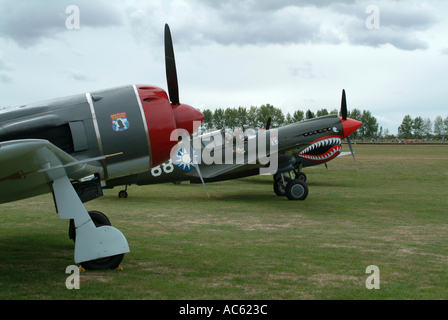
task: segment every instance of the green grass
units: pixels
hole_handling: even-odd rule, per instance
[[[66,290],[66,266],[73,264],[73,243],[68,238],[68,221],[61,220],[55,212],[51,195],[0,205],[0,299],[448,299],[448,148],[444,146],[382,146],[356,145],[355,149],[359,170],[355,170],[352,158],[348,156],[329,162],[329,171],[322,166],[305,169],[310,190],[308,198],[302,202],[294,202],[278,197],[273,193],[271,177],[265,175],[207,185],[212,199],[208,199],[201,185],[169,184],[129,188],[129,199],[118,199],[119,188],[105,191],[105,196],[86,204],[87,210],[98,210],[107,214],[113,225],[121,230],[127,238],[131,249],[122,262],[123,271],[91,271],[81,274],[81,290]],[[368,275],[365,271],[370,264],[380,268],[380,290],[367,290],[365,284]]]

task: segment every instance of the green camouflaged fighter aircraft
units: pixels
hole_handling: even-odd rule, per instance
[[[200,168],[204,182],[213,182],[240,178],[269,172],[274,175],[274,191],[279,196],[286,196],[290,200],[304,200],[308,194],[308,188],[305,174],[301,172],[302,168],[328,162],[341,154],[341,145],[342,139],[347,139],[351,152],[354,157],[349,136],[361,126],[362,122],[347,117],[345,90],[343,90],[341,106],[342,117],[332,115],[311,119],[270,130],[270,118],[266,126],[266,130],[256,130],[247,127],[243,135],[237,132],[232,135],[226,134],[224,130],[208,133],[193,139],[193,152],[184,140],[180,143],[169,161],[147,172],[137,173],[106,181],[106,188],[125,185],[126,189],[119,192],[119,197],[127,198],[127,186],[134,184],[140,185],[187,181],[198,184],[201,180],[195,168]],[[295,171],[295,179],[289,179],[283,173]]]

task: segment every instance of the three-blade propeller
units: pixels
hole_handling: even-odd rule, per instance
[[[346,93],[344,88],[342,92],[341,107],[341,116],[343,121],[346,121],[347,119],[347,110]],[[349,136],[347,136],[346,139],[352,155],[356,168],[359,172],[356,161],[354,153],[352,148],[351,141]]]
[[[272,120],[272,116],[270,116],[267,122],[265,129],[266,131],[270,130],[271,122]]]
[[[167,83],[168,87],[168,91],[171,103],[176,106],[180,105],[179,92],[178,80],[172,39],[170,29],[168,23],[165,26],[165,60]],[[205,184],[198,164],[194,155],[193,149],[188,138],[189,136],[187,132],[183,132],[182,135],[182,140],[186,149],[188,154],[190,157],[208,196],[210,198],[208,191]]]
[[[165,26],[165,59],[166,73],[168,89],[170,100],[173,105],[180,105],[178,81],[176,67],[174,52],[173,44],[170,29],[167,23]]]

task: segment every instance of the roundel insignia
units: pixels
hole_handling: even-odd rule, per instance
[[[175,157],[175,163],[181,170],[186,171],[190,171],[194,169],[195,169],[195,167],[191,158],[189,154],[186,149],[187,148],[181,148],[177,153]],[[196,161],[195,160],[196,164],[199,160],[199,155],[196,150],[193,149],[193,153]]]

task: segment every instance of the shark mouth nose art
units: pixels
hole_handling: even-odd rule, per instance
[[[325,138],[321,140],[313,142],[310,146],[303,150],[298,156],[304,159],[315,161],[327,161],[339,155],[342,150],[341,138],[333,137]]]

